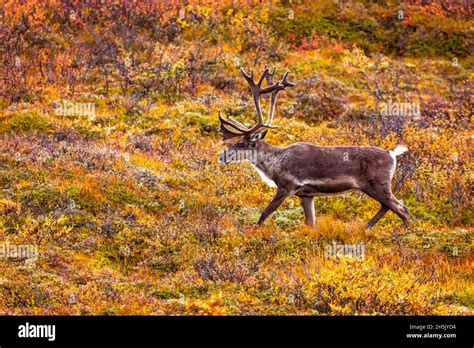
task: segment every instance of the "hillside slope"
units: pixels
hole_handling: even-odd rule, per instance
[[[40,256],[36,261],[0,256],[0,314],[206,314],[433,315],[473,314],[472,243],[473,230],[472,177],[472,9],[451,1],[423,6],[417,2],[346,2],[322,1],[319,5],[275,3],[264,5],[241,1],[191,4],[183,7],[154,3],[132,4],[49,0],[41,3],[0,0],[3,8],[0,35],[0,50],[4,63],[0,71],[0,245],[37,245]],[[320,145],[371,145],[389,149],[403,143],[410,151],[400,157],[392,188],[414,216],[412,229],[403,229],[400,220],[390,211],[370,232],[362,226],[378,209],[376,202],[359,193],[316,199],[316,228],[304,227],[304,213],[296,197],[287,200],[260,228],[252,227],[275,192],[264,184],[248,163],[219,165],[216,155],[225,148],[218,133],[218,109],[250,125],[255,119],[251,96],[239,72],[240,66],[258,71],[266,64],[276,67],[279,75],[288,69],[297,86],[280,95],[275,122],[266,139],[273,146],[305,141]],[[363,246],[363,257],[333,256],[326,251],[331,245]]]

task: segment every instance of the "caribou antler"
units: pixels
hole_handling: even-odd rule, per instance
[[[257,114],[257,122],[253,127],[248,128],[227,116],[226,120],[219,114],[219,118],[221,125],[221,129],[225,140],[233,137],[251,134],[263,128],[277,128],[271,125],[276,107],[276,102],[278,93],[287,87],[291,87],[295,85],[294,83],[287,81],[289,73],[287,70],[282,79],[276,83],[274,83],[273,79],[275,75],[275,67],[271,73],[267,65],[264,70],[258,80],[255,83],[253,70],[252,69],[248,75],[242,67],[241,69],[241,73],[247,81],[251,90]],[[265,94],[268,94],[271,93],[271,102],[269,114],[266,123],[263,122],[262,110],[260,104],[260,97]],[[262,87],[262,83],[266,78],[268,85],[267,87]]]

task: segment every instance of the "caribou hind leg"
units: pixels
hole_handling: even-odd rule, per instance
[[[390,200],[386,203],[390,210],[391,210],[397,214],[402,220],[404,225],[404,227],[408,228],[409,226],[410,217],[410,213],[407,207],[405,206],[400,202],[392,196]]]
[[[378,189],[371,187],[362,191],[379,202],[382,206],[378,213],[368,222],[367,227],[369,229],[374,226],[387,211],[389,209],[398,215],[406,228],[409,226],[410,214],[409,209],[400,202],[394,197],[392,193],[389,185],[383,186]]]
[[[371,229],[386,213],[389,209],[389,208],[382,204],[380,209],[371,219],[367,224],[367,229]]]

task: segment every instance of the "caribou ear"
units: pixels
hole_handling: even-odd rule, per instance
[[[257,132],[250,135],[250,140],[253,142],[255,142],[262,139],[266,136],[267,132],[267,130],[265,130],[261,132]]]

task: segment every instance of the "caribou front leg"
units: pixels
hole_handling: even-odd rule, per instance
[[[314,200],[314,196],[299,196],[299,197],[302,201],[302,203],[304,210],[307,225],[313,227],[315,226],[315,217]]]
[[[256,225],[257,227],[262,225],[266,218],[278,208],[289,195],[285,190],[278,189],[273,199],[270,203],[264,210],[261,215]]]

